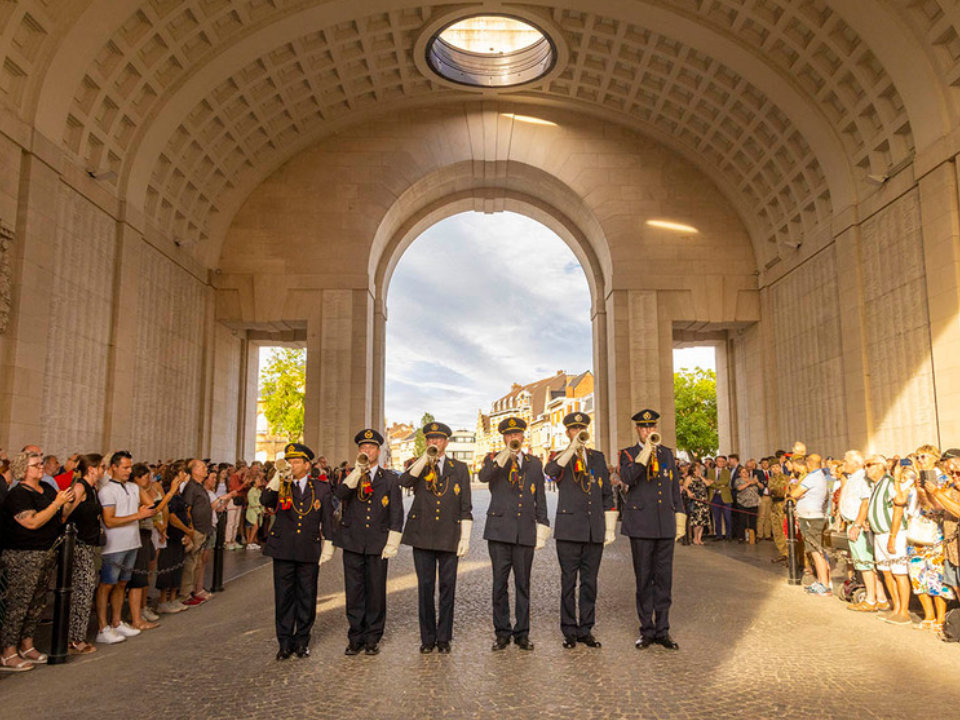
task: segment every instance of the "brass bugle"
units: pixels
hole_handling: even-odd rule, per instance
[[[577,439],[581,444],[585,444],[589,441],[590,437],[588,430],[582,430],[577,434]]]
[[[519,451],[523,443],[518,439],[513,439],[508,443],[508,447],[513,454]]]
[[[428,458],[431,462],[435,461],[439,454],[439,449],[433,445],[428,445],[425,452]]]
[[[291,468],[287,460],[281,457],[276,459],[274,463],[274,467],[277,474],[282,478],[289,476],[291,472]]]
[[[365,452],[360,452],[357,456],[356,461],[356,465],[362,467],[369,466],[369,457]]]
[[[648,437],[650,443],[655,446],[659,446],[661,444],[662,440],[660,433],[656,432],[652,432]]]

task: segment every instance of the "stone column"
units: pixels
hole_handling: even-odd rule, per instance
[[[729,340],[715,344],[716,383],[718,427],[718,449],[720,453],[738,452],[739,436],[737,424],[736,391],[733,370],[733,353]]]
[[[606,310],[602,304],[595,302],[591,320],[592,324],[594,381],[594,408],[595,426],[592,431],[594,438],[594,446],[604,452],[609,462],[613,462],[618,448],[614,447],[609,416],[606,412],[609,406],[608,361],[607,331],[608,327]]]
[[[949,162],[941,165],[919,180],[926,286],[929,311],[934,386],[939,436],[935,441],[952,443],[960,434],[960,212],[958,208],[958,184],[955,162]]]
[[[12,307],[0,362],[0,442],[16,451],[25,444],[42,442],[41,417],[45,366],[49,332],[50,304],[49,294],[43,290],[51,283],[53,264],[53,240],[56,229],[56,202],[59,180],[57,172],[35,155],[25,154],[21,165],[20,194],[11,264],[13,280],[12,293]]]
[[[387,313],[383,299],[375,299],[373,303],[372,336],[371,381],[371,422],[372,426],[380,429],[381,433],[385,433],[384,421],[385,415],[384,401],[385,385],[385,350]]]

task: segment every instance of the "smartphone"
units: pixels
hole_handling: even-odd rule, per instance
[[[909,458],[902,458],[899,463],[901,467],[908,467],[913,465],[912,460]]]
[[[152,509],[156,509],[160,504],[162,501],[162,497],[161,499],[157,499],[152,505],[151,507]]]

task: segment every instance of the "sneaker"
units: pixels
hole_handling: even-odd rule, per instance
[[[832,595],[832,591],[821,583],[816,583],[817,587],[815,590],[811,590],[810,593],[811,595],[823,597]]]
[[[149,607],[145,607],[141,612],[143,618],[150,622],[155,622],[159,620],[159,615],[155,612]]]
[[[138,636],[142,631],[122,621],[119,625],[113,628],[116,632],[128,638]]]
[[[196,606],[202,604],[207,601],[205,599],[197,596],[190,597],[192,598],[181,601],[183,605],[187,607],[191,607]]]
[[[182,603],[176,602],[164,602],[159,605],[158,608],[159,613],[164,614],[174,614],[188,609]]]
[[[113,644],[123,642],[127,638],[115,629],[108,625],[97,634],[95,642],[101,644]]]
[[[812,594],[819,594],[820,590],[826,588],[822,584],[817,581],[815,581],[804,588],[805,592]]]
[[[215,594],[208,591],[204,589],[198,593],[194,593],[194,596],[200,597],[204,600],[209,600],[216,596]]]
[[[246,548],[247,549],[256,551],[261,549],[260,545],[256,543],[252,543],[245,546]]]

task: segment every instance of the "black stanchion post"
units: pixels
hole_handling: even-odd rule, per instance
[[[801,584],[801,576],[800,559],[797,553],[797,543],[795,523],[795,501],[789,497],[785,502],[785,509],[787,528],[788,569],[789,571],[788,584],[797,585]]]
[[[66,527],[63,541],[59,546],[56,586],[54,590],[54,607],[51,650],[48,660],[48,664],[61,664],[66,663],[69,657],[68,649],[69,633],[70,610],[72,597],[72,576],[76,535],[76,529],[74,523],[69,523]]]
[[[214,550],[213,567],[212,592],[218,593],[223,591],[223,578],[226,524],[226,512],[218,513],[215,545]]]

